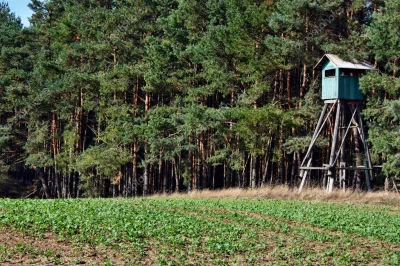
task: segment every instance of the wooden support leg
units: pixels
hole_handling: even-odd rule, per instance
[[[340,183],[339,185],[345,192],[346,186],[346,182],[345,184],[346,178],[346,170],[343,168],[346,166],[345,145],[346,144],[345,140],[348,132],[349,126],[347,127],[347,131],[344,125],[347,124],[346,109],[347,105],[346,102],[343,102],[342,110],[341,125],[341,129],[340,136],[341,140],[340,151],[340,162],[339,164],[341,169],[339,171],[339,179]]]
[[[320,128],[325,124],[324,119],[325,114],[328,106],[328,103],[325,103],[324,107],[321,113],[317,126],[315,130],[310,144],[306,154],[304,158],[303,159],[301,166],[302,168],[305,164],[305,162],[308,162],[308,159],[311,153],[313,147],[318,136],[320,132]],[[302,172],[300,175],[302,176]]]
[[[360,129],[360,133],[363,145],[365,157],[365,160],[364,165],[366,169],[365,172],[367,191],[371,191],[371,180],[373,180],[373,171],[368,169],[372,169],[372,164],[369,151],[368,145],[366,141],[366,136],[365,129],[363,123],[363,121],[361,115],[360,106],[358,103],[357,107],[357,111],[358,121]]]
[[[343,190],[344,192],[346,189],[346,170],[344,168],[346,167],[346,163],[344,162],[340,162],[340,168],[342,168],[338,171],[340,171],[340,186]]]
[[[335,122],[333,139],[332,140],[332,144],[329,164],[330,168],[328,171],[328,177],[327,192],[330,193],[333,191],[334,179],[335,172],[333,166],[333,164],[335,160],[336,147],[338,135],[340,119],[342,101],[340,100],[339,99],[336,113]]]
[[[306,178],[308,174],[309,170],[302,170],[302,171],[301,175],[302,179],[298,192],[298,193],[302,193],[301,192],[305,183]],[[312,159],[312,157],[310,157],[307,163],[307,167],[310,167]]]
[[[366,170],[369,168],[368,160],[364,160],[364,167],[366,168],[365,172],[365,176],[366,180],[367,191],[371,191],[371,184],[370,180],[371,180],[370,174],[370,170]]]
[[[324,170],[323,174],[322,187],[326,187],[327,185],[327,173],[326,169],[330,168],[329,167],[329,165],[327,164],[323,164],[323,168],[325,168],[325,172]]]
[[[326,118],[324,119],[329,103],[325,102],[324,107],[322,111],[310,144],[307,152],[301,164],[301,167],[304,167],[307,161],[307,168],[311,166],[312,157],[311,155],[312,149],[323,127],[327,121],[331,113],[334,109],[339,100],[336,100],[330,109],[330,110],[326,116]],[[300,174],[302,178],[302,180],[301,184],[299,188],[299,193],[300,193],[304,185],[309,169],[301,169]]]
[[[328,105],[330,104],[326,103],[325,103],[319,119],[311,141],[309,147],[305,156],[301,164],[301,168],[305,166],[305,162],[307,162],[307,167],[311,166],[312,159],[311,152],[316,140],[320,133],[321,129],[324,125],[326,121],[326,118],[324,122],[324,118]],[[300,172],[300,177],[301,175],[302,179],[298,192],[300,193],[302,190],[305,183],[306,178],[308,174],[309,170],[305,170],[303,168]],[[330,112],[331,112],[333,108],[333,106],[328,115],[329,117]]]

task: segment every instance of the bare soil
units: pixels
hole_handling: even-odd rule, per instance
[[[101,247],[94,247],[87,245],[81,245],[74,244],[64,241],[58,240],[56,236],[51,233],[47,233],[40,237],[28,236],[18,232],[3,228],[0,232],[0,265],[102,265],[108,263],[112,263],[112,265],[124,265],[124,256],[120,256],[118,252],[114,250]]]

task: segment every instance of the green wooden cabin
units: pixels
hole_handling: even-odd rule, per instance
[[[344,61],[336,55],[330,54],[325,54],[314,68],[322,71],[322,99],[325,100],[335,99],[356,100],[364,100],[364,95],[359,86],[359,77],[367,70],[373,69],[373,66],[367,63],[355,61],[351,62]]]

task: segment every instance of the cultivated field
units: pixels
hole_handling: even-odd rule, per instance
[[[250,199],[218,198],[211,199],[193,198],[150,198],[146,199],[92,199],[70,200],[0,200],[0,265],[141,265],[262,265],[396,265],[400,264],[400,208],[394,205],[388,206],[311,201],[266,199],[254,198]]]

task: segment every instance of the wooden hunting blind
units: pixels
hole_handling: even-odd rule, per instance
[[[325,100],[334,99],[355,100],[360,101],[364,100],[364,95],[359,86],[359,77],[367,70],[373,69],[373,66],[367,63],[357,61],[349,62],[343,60],[336,55],[330,54],[325,54],[314,68],[322,71],[322,99]]]
[[[335,181],[339,181],[340,187],[346,188],[346,171],[353,171],[357,176],[359,172],[364,171],[367,190],[371,190],[370,180],[372,180],[372,166],[369,153],[368,146],[366,142],[366,135],[361,114],[361,107],[365,96],[359,86],[359,77],[368,70],[374,69],[371,64],[354,60],[351,62],[345,61],[336,55],[330,54],[325,54],[313,69],[322,71],[322,98],[324,101],[324,106],[307,152],[300,166],[300,175],[302,179],[299,189],[301,191],[305,183],[306,178],[311,170],[324,170],[326,174],[323,183],[329,193],[331,192]],[[330,138],[330,151],[329,162],[320,166],[312,166],[312,158],[313,148],[317,139],[324,127],[328,127],[330,123],[332,125],[329,131],[331,131]],[[359,144],[360,139],[362,144],[362,149]],[[363,155],[360,153],[363,149]],[[348,135],[352,135],[351,139]]]

